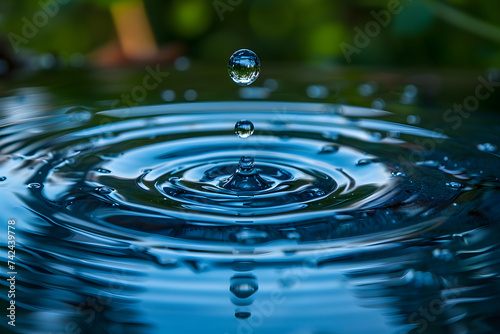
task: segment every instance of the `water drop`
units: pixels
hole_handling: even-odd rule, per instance
[[[358,166],[367,165],[371,163],[373,161],[370,159],[361,159],[357,161],[356,166]]]
[[[246,319],[250,317],[252,313],[244,311],[240,311],[235,313],[235,317],[239,319]]]
[[[337,152],[339,150],[338,146],[332,145],[326,145],[328,146],[324,146],[319,153],[320,154],[328,154]]]
[[[104,195],[112,193],[116,189],[107,186],[103,186],[101,187],[96,187],[95,190],[97,192],[100,194]]]
[[[105,174],[110,174],[111,172],[112,171],[103,168],[99,168],[98,167],[97,172]]]
[[[1,176],[0,178],[0,182],[2,182],[6,180],[8,178],[4,176]]]
[[[240,120],[235,124],[235,128],[234,128],[236,135],[237,135],[241,138],[247,138],[253,134],[254,132],[254,126],[252,122],[247,120]]]
[[[496,145],[489,143],[482,143],[484,144],[480,144],[477,146],[478,150],[485,152],[492,152],[496,151],[497,148]]]
[[[230,290],[237,298],[244,299],[249,297],[255,293],[258,289],[258,285],[256,280],[254,276],[235,276],[231,278],[230,286]]]
[[[226,189],[237,191],[252,191],[263,190],[271,187],[271,183],[268,182],[259,175],[257,171],[254,167],[254,160],[252,157],[248,157],[244,156],[240,160],[237,168],[234,174],[230,176],[227,180],[222,181],[220,186]]]
[[[42,185],[39,183],[30,183],[29,185],[28,183],[28,188],[31,189],[38,189],[42,188]]]
[[[232,80],[236,83],[240,85],[249,85],[253,83],[257,78],[259,76],[261,64],[259,59],[257,55],[252,51],[247,49],[242,49],[233,53],[233,54],[230,58],[228,65],[228,72]]]
[[[463,185],[457,182],[448,182],[450,183],[446,183],[446,185],[454,189],[460,189],[462,186]]]

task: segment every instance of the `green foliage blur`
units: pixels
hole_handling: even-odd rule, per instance
[[[357,31],[366,32],[368,22],[377,22],[373,14],[387,9],[390,1],[382,0],[333,1],[329,0],[143,0],[157,42],[160,47],[171,42],[183,42],[187,47],[188,56],[201,61],[209,62],[228,57],[235,49],[248,48],[255,50],[261,58],[282,62],[322,63],[358,66],[385,66],[470,68],[500,66],[500,23],[497,18],[500,11],[500,1],[488,0],[401,0],[401,12],[390,16],[387,27],[380,27],[380,32],[369,38],[367,45],[356,45]],[[112,2],[125,0],[65,0],[58,13],[27,43],[23,47],[36,53],[51,52],[67,58],[75,53],[88,54],[108,42],[118,39],[110,12]],[[5,40],[10,32],[20,35],[26,19],[31,20],[44,3],[57,0],[5,0],[0,3],[0,34]],[[341,45],[354,46],[359,52],[352,53],[348,63]]]

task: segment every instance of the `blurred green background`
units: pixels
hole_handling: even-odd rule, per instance
[[[321,63],[362,66],[474,68],[500,67],[500,24],[498,20],[500,1],[490,0],[401,0],[401,10],[396,14],[391,14],[389,24],[371,32],[368,43],[362,47],[355,42],[357,31],[366,32],[367,24],[377,22],[373,13],[387,10],[392,1],[378,0],[338,1],[324,0],[143,0],[142,5],[159,53],[171,53],[187,55],[194,60],[210,62],[223,59],[239,48],[249,48],[255,50],[261,58],[281,62]],[[136,0],[17,0],[4,1],[0,2],[0,36],[3,40],[3,52],[13,55],[50,53],[66,59],[79,55],[102,55],[111,52],[107,45],[120,45],[117,19],[121,14],[115,10],[120,4],[141,2]],[[49,3],[58,6],[57,12],[44,23],[42,12]],[[35,37],[26,38],[23,33],[27,21],[37,25]],[[350,64],[343,53],[341,45],[355,46],[360,51],[352,54]],[[20,51],[12,49],[13,43],[19,47]],[[140,35],[125,38],[141,39]],[[130,20],[131,28],[137,23]],[[127,20],[126,14],[121,20]]]

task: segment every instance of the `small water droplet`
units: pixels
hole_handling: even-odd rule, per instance
[[[462,186],[463,185],[457,182],[448,182],[450,183],[446,183],[446,185],[454,189],[460,189]]]
[[[230,291],[237,297],[241,299],[247,298],[254,294],[258,289],[258,285],[255,277],[251,276],[236,276],[231,278]]]
[[[484,144],[480,144],[477,146],[478,150],[485,152],[492,152],[496,151],[497,148],[496,145],[489,143],[482,143]]]
[[[248,120],[239,120],[235,125],[234,132],[241,138],[247,138],[253,134],[254,132],[254,126],[252,122]]]
[[[2,182],[8,179],[6,178],[8,177],[3,176],[0,177],[0,182]]]
[[[328,146],[324,146],[319,153],[320,154],[328,154],[337,152],[339,149],[339,147],[334,145],[326,145]]]
[[[30,189],[38,189],[42,188],[42,185],[39,183],[31,183],[26,186]]]
[[[256,54],[252,51],[247,49],[242,49],[233,53],[229,60],[228,65],[228,72],[232,80],[236,83],[240,85],[250,85],[256,80],[260,73],[260,69],[261,65],[260,60]]]
[[[235,317],[239,319],[246,319],[250,317],[252,313],[244,311],[240,311],[235,313]]]
[[[105,186],[101,186],[103,187],[96,187],[95,190],[97,192],[104,195],[112,193],[115,189],[111,187]]]
[[[370,159],[361,159],[357,161],[356,166],[368,165],[368,164],[372,163],[372,160]]]
[[[393,171],[392,175],[396,177],[406,177],[406,174],[402,172],[398,172],[394,173]]]
[[[102,168],[98,168],[97,171],[97,172],[105,174],[110,174],[111,172],[110,170]]]

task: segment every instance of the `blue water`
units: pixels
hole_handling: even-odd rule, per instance
[[[369,333],[494,333],[500,331],[498,246],[499,184],[498,126],[481,114],[457,131],[439,131],[434,109],[414,106],[423,123],[410,125],[401,115],[381,109],[329,102],[224,101],[162,104],[121,109],[86,107],[59,107],[39,100],[37,93],[4,97],[0,103],[5,111],[0,131],[1,221],[16,220],[16,328],[2,322],[2,331],[17,333]],[[244,140],[234,135],[234,124],[248,118],[254,125],[255,133]],[[254,170],[233,181],[241,157],[253,157]],[[2,309],[8,306],[6,275],[3,270]],[[7,262],[7,233],[2,233],[2,264]]]

